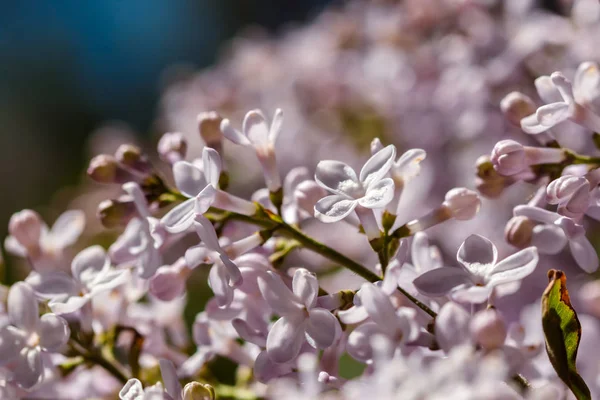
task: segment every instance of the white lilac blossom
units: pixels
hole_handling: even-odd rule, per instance
[[[59,351],[69,338],[70,330],[65,320],[53,314],[49,313],[39,316],[39,307],[33,291],[26,283],[18,282],[11,288],[8,297],[8,313],[9,319],[8,324],[0,328],[0,366],[6,368],[12,372],[12,379],[20,386],[29,390],[41,381],[44,371],[44,353]]]
[[[261,164],[266,184],[270,192],[277,192],[281,187],[281,179],[277,167],[275,153],[275,143],[281,131],[283,122],[283,113],[281,109],[277,109],[274,114],[270,128],[265,117],[260,110],[253,110],[248,112],[244,118],[242,132],[234,129],[228,119],[223,119],[220,126],[224,136],[228,139],[236,144],[253,147]]]
[[[394,162],[396,151],[394,145],[389,145],[374,154],[363,166],[358,177],[352,168],[343,162],[330,160],[319,162],[315,174],[315,180],[322,187],[333,194],[323,198],[314,205],[315,217],[324,222],[330,223],[340,221],[355,210],[367,235],[370,240],[379,236],[379,229],[372,210],[383,208],[394,198],[394,181],[386,176]]]
[[[497,260],[497,250],[493,243],[480,235],[471,235],[463,242],[456,256],[461,267],[444,267],[428,271],[416,278],[413,284],[424,295],[435,297],[449,295],[454,299],[461,302],[480,303],[485,302],[496,286],[521,280],[533,272],[538,262],[538,251],[533,247],[526,248],[514,254],[499,262]]]
[[[101,293],[115,288],[125,283],[128,276],[128,271],[123,269],[118,270],[113,268],[104,249],[99,246],[92,246],[78,253],[73,260],[70,274],[59,271],[54,271],[31,274],[26,281],[32,286],[38,296],[49,300],[48,304],[51,310],[58,314],[65,314],[74,312],[80,309],[95,296]]]
[[[61,270],[64,265],[68,265],[69,259],[66,250],[75,243],[85,228],[85,214],[79,210],[71,210],[64,213],[59,217],[51,228],[44,223],[37,212],[30,210],[24,210],[13,215],[9,222],[9,235],[5,241],[5,247],[7,251],[21,257],[26,257],[37,271]]]
[[[298,269],[294,274],[292,285],[293,291],[289,289],[277,275],[269,272],[268,277],[258,277],[259,288],[270,308],[280,317],[270,329],[266,343],[267,353],[270,359],[277,363],[284,363],[292,360],[297,356],[303,343],[307,340],[315,348],[324,349],[332,345],[340,329],[337,319],[327,310],[316,306],[319,287],[316,277],[304,269]]]
[[[123,185],[123,189],[132,197],[137,210],[138,216],[131,219],[123,233],[108,250],[112,261],[118,264],[132,264],[136,267],[136,271],[141,278],[147,279],[153,276],[162,262],[162,257],[159,250],[165,239],[152,227],[157,225],[159,221],[151,216],[146,200],[138,184],[131,182]]]

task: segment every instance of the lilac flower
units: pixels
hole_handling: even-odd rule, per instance
[[[175,368],[172,362],[162,358],[159,362],[161,374],[164,385],[159,382],[152,386],[144,388],[139,380],[134,378],[127,381],[119,393],[119,399],[124,400],[214,400],[215,396],[214,389],[208,385],[204,385],[197,382],[190,382],[182,389],[181,385],[178,380]]]
[[[117,270],[111,267],[110,260],[102,247],[96,245],[81,251],[73,260],[71,267],[71,275],[61,272],[48,272],[30,275],[27,280],[32,286],[38,296],[50,300],[48,304],[52,311],[58,314],[70,313],[78,310],[98,294],[115,288],[125,283],[128,275],[128,270]]]
[[[60,269],[68,260],[65,253],[67,248],[74,244],[83,231],[85,224],[85,214],[79,210],[71,210],[64,213],[57,219],[50,230],[38,214],[31,210],[24,210],[11,216],[9,224],[9,235],[5,241],[6,251],[21,257],[27,257],[35,269],[40,272]]]
[[[463,302],[482,303],[486,300],[495,286],[521,280],[533,272],[539,259],[537,251],[533,246],[520,251],[497,263],[497,249],[488,239],[478,235],[470,235],[461,246],[457,254],[457,258],[462,268],[446,267],[431,270],[419,276],[413,283],[422,294],[433,297],[438,297],[450,294],[453,299]]]
[[[562,162],[566,156],[562,149],[525,146],[513,140],[502,140],[495,144],[490,157],[495,170],[501,175],[508,176],[520,175],[526,173],[528,169],[531,165]]]
[[[162,262],[162,258],[159,249],[164,239],[159,235],[152,232],[152,228],[157,222],[150,214],[146,200],[138,184],[133,182],[130,182],[123,185],[123,189],[132,197],[137,209],[139,215],[131,220],[123,233],[109,248],[109,253],[113,262],[120,264],[125,264],[130,263],[135,265],[137,272],[141,278],[147,279],[153,276]]]
[[[584,177],[569,175],[564,175],[559,178],[551,182],[547,187],[547,200],[549,204],[558,204],[558,213],[567,217],[578,219],[582,217],[589,207],[590,203],[590,182]]]
[[[358,177],[353,169],[343,162],[328,160],[319,162],[315,175],[315,179],[318,184],[333,194],[319,200],[315,206],[315,217],[324,222],[329,223],[339,221],[355,210],[369,238],[372,239],[379,236],[379,230],[371,209],[384,208],[394,197],[394,183],[392,179],[385,177],[394,163],[396,151],[394,145],[389,145],[376,153],[365,163]]]
[[[292,285],[292,292],[274,272],[268,272],[269,279],[258,277],[258,285],[263,296],[275,314],[280,316],[269,332],[266,345],[269,358],[276,363],[285,363],[295,358],[298,354],[303,343],[307,340],[313,347],[323,349],[332,345],[340,329],[337,319],[327,310],[316,306],[319,287],[316,277],[305,269],[299,268],[294,274]]]
[[[347,350],[350,355],[356,359],[362,361],[367,361],[373,358],[372,340],[376,335],[380,335],[386,338],[391,346],[390,349],[393,351],[399,346],[417,339],[419,333],[419,329],[415,320],[415,310],[402,307],[396,310],[394,308],[386,294],[374,285],[370,283],[365,283],[361,286],[360,295],[361,302],[371,320],[354,329],[348,338]]]
[[[30,389],[41,381],[44,370],[43,359],[43,353],[56,351],[68,341],[70,333],[67,323],[62,318],[50,313],[39,316],[39,307],[33,291],[30,286],[22,282],[17,282],[10,290],[8,298],[8,304],[9,324],[0,328],[0,366],[4,366],[13,372],[13,379],[23,388]]]
[[[259,110],[253,110],[248,112],[245,117],[243,123],[242,133],[232,127],[228,119],[221,120],[221,130],[224,136],[234,143],[241,145],[253,147],[262,166],[267,187],[270,192],[277,192],[281,187],[281,179],[277,168],[274,145],[282,129],[283,117],[283,113],[281,109],[276,109],[270,128],[263,113]]]

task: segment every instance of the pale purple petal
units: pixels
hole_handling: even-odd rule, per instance
[[[349,166],[343,162],[331,160],[323,160],[318,163],[315,174],[315,180],[319,185],[333,193],[346,196],[355,197],[353,196],[358,190],[362,190],[362,185],[359,181],[354,170]]]
[[[79,292],[80,288],[79,284],[70,276],[63,272],[44,272],[40,273],[32,274],[27,278],[26,282],[31,285],[36,294],[42,298],[50,299],[66,295],[75,295]]]
[[[222,167],[221,159],[219,153],[215,150],[209,147],[204,147],[202,154],[202,159],[204,171],[203,172],[206,180],[208,184],[216,188],[218,185]]]
[[[306,333],[319,349],[324,349],[332,345],[336,338],[336,333],[339,328],[339,323],[333,314],[327,310],[320,308],[316,308],[309,311],[309,317],[306,326]]]
[[[159,362],[162,379],[165,388],[165,392],[175,400],[181,400],[182,387],[179,382],[174,364],[170,360],[164,359],[160,359]]]
[[[254,146],[262,146],[269,143],[269,127],[265,117],[260,110],[252,110],[247,113],[243,122],[243,133]]]
[[[343,195],[330,195],[319,200],[315,205],[315,217],[321,221],[327,223],[338,222],[347,216],[355,209],[358,204],[357,200],[348,199],[348,197]]]
[[[293,293],[301,299],[305,306],[309,309],[315,306],[317,299],[319,287],[316,276],[304,268],[300,268],[295,271],[292,283]]]
[[[469,326],[470,316],[468,312],[458,305],[452,302],[447,302],[440,310],[435,320],[435,336],[441,349],[448,353],[454,347],[469,341]]]
[[[536,112],[536,116],[541,125],[548,127],[552,127],[568,119],[571,113],[569,105],[563,102],[558,102],[545,105],[539,108]]]
[[[30,389],[42,380],[43,372],[43,366],[40,349],[36,348],[24,348],[16,359],[17,361],[16,365],[14,369],[15,380],[19,385],[25,389]]]
[[[67,323],[64,319],[53,314],[48,313],[41,316],[38,331],[40,338],[40,345],[44,348],[50,351],[57,350],[69,340],[70,330]]]
[[[294,316],[295,317],[301,314],[304,307],[300,301],[284,283],[278,276],[271,272],[269,272],[267,276],[259,276],[257,280],[259,288],[263,297],[267,303],[275,313],[281,316],[286,315]]]
[[[385,176],[393,165],[396,153],[395,145],[388,145],[373,155],[364,165],[360,172],[359,178],[365,187],[375,184]]]
[[[370,185],[367,190],[365,196],[359,199],[358,202],[361,206],[372,209],[377,208],[382,208],[392,200],[394,196],[394,181],[390,178],[384,178]]]
[[[70,296],[68,297],[59,299],[51,300],[48,304],[53,313],[58,314],[66,314],[74,312],[80,309],[90,300],[90,296]]]
[[[17,282],[10,288],[7,301],[7,305],[10,323],[29,332],[36,332],[39,320],[39,307],[33,290],[30,285],[23,282]]]
[[[561,216],[554,212],[537,207],[524,205],[518,205],[513,210],[513,216],[524,216],[529,218],[535,221],[551,224],[555,223]]]
[[[342,310],[338,311],[338,316],[341,322],[348,325],[351,325],[359,323],[367,319],[369,316],[365,308],[361,306],[354,306],[346,310]]]
[[[465,288],[460,288],[452,292],[450,296],[453,300],[462,303],[467,303],[478,304],[487,301],[492,290],[492,286],[488,285],[486,286],[473,286]]]
[[[214,251],[209,249],[202,244],[196,246],[190,247],[185,253],[185,259],[186,265],[190,268],[194,268],[202,264],[211,264],[215,262],[212,256],[211,256]]]
[[[192,226],[195,216],[195,206],[196,200],[193,198],[187,200],[176,206],[163,216],[160,221],[167,231],[171,233],[180,233],[185,231]]]
[[[129,379],[120,391],[119,394],[119,398],[122,400],[144,400],[144,390],[141,382],[137,379]]]
[[[381,330],[385,331],[389,336],[393,336],[397,330],[397,320],[396,311],[391,302],[388,296],[377,287],[371,283],[365,283],[361,286],[360,293],[360,298],[362,305],[366,310],[370,318],[379,326]]]
[[[303,326],[304,320],[293,319],[282,317],[272,326],[267,338],[267,343],[266,347],[269,358],[276,363],[285,363],[291,361],[298,355],[301,347],[305,340],[304,336],[305,332]]]
[[[195,203],[194,212],[197,214],[204,214],[211,206],[214,202],[217,194],[217,191],[213,185],[207,185],[195,198]]]
[[[78,253],[73,260],[71,266],[71,271],[74,278],[79,282],[85,285],[88,285],[96,279],[109,265],[109,261],[105,250],[100,245],[96,245],[87,248]]]
[[[187,359],[178,369],[178,375],[184,377],[192,377],[214,356],[214,352],[206,347],[198,348],[197,352]]]
[[[279,108],[275,110],[275,111],[269,132],[268,141],[273,144],[275,143],[281,131],[283,122],[283,111]]]
[[[173,174],[176,186],[181,192],[183,194],[188,197],[195,197],[203,188],[207,186],[207,181],[202,171],[197,167],[191,163],[186,161],[178,161],[173,166]]]
[[[484,237],[479,235],[470,235],[463,243],[459,249],[457,255],[457,259],[466,270],[475,275],[484,277],[497,261],[497,250],[491,241]]]
[[[561,101],[562,97],[556,87],[552,82],[550,76],[544,75],[539,77],[534,80],[534,84],[538,93],[540,97],[544,103],[552,103]]]
[[[291,373],[293,370],[293,364],[289,363],[279,364],[272,361],[268,355],[267,351],[263,351],[259,353],[255,361],[254,368],[254,375],[259,382],[266,383],[272,379]]]
[[[11,236],[7,236],[4,243],[5,249],[8,253],[21,257],[27,257],[27,249],[19,243],[17,239],[15,237]]]
[[[134,251],[141,248],[142,242],[142,236],[144,235],[145,223],[139,218],[133,218],[127,225],[124,231],[109,248],[108,252],[112,261],[117,264],[120,264],[134,261],[138,255],[133,253]]]
[[[137,210],[139,215],[143,218],[149,217],[150,213],[148,208],[148,204],[144,194],[138,183],[134,182],[128,182],[122,185],[123,190],[127,193],[132,197]]]
[[[194,224],[195,229],[203,244],[208,248],[213,251],[222,252],[218,237],[214,228],[211,222],[206,218],[200,215],[197,215]]]
[[[96,279],[88,285],[88,290],[90,291],[90,295],[93,296],[101,292],[111,290],[125,283],[129,277],[129,271],[126,269],[115,269],[111,268],[98,275]]]
[[[250,327],[247,322],[239,318],[236,318],[231,321],[232,325],[241,339],[257,345],[262,347],[266,347],[266,338],[262,332],[259,332]]]
[[[550,127],[540,124],[535,113],[523,118],[522,118],[520,122],[521,128],[524,132],[531,134],[538,134],[547,131]]]
[[[595,272],[598,268],[599,260],[596,251],[589,241],[585,236],[581,235],[581,236],[569,240],[569,245],[571,253],[579,266],[585,271],[589,273]]]
[[[239,269],[237,265],[228,258],[225,254],[221,254],[220,259],[227,271],[229,278],[229,282],[231,287],[237,287],[241,285],[243,281],[243,278]]]
[[[232,142],[239,145],[250,145],[250,142],[246,136],[245,136],[239,131],[231,126],[231,122],[227,119],[223,119],[220,125],[220,129],[223,134],[223,136]]]
[[[421,294],[432,297],[438,297],[446,295],[455,288],[461,285],[471,283],[468,273],[460,268],[445,267],[441,268],[435,269],[426,272],[418,277],[412,283]]]
[[[18,356],[21,350],[24,346],[23,340],[24,338],[22,332],[17,328],[13,326],[8,325],[0,328],[0,366],[2,366],[9,362],[13,359]]]
[[[578,68],[574,78],[574,96],[577,102],[578,103],[584,105],[592,105],[600,96],[600,74],[597,63],[591,62],[583,62]]]
[[[506,258],[494,266],[488,278],[490,285],[496,285],[520,280],[531,274],[536,267],[539,259],[538,253],[536,247],[529,247],[518,252]]]
[[[60,215],[50,230],[50,234],[53,245],[59,248],[64,248],[75,243],[85,228],[85,215],[83,211],[79,210],[69,210]]]
[[[421,273],[433,269],[442,267],[442,262],[440,253],[438,248],[434,246],[430,246],[427,234],[423,232],[417,232],[414,236],[411,248],[412,261],[416,270]]]
[[[229,284],[229,277],[226,269],[221,263],[217,263],[210,269],[208,280],[210,286],[214,294],[218,306],[222,308],[230,304],[233,300],[233,290]]]
[[[382,334],[382,333],[378,325],[372,322],[368,322],[359,326],[350,333],[346,347],[347,352],[354,358],[360,361],[365,362],[373,358],[373,350],[371,346],[371,341],[374,336]]]

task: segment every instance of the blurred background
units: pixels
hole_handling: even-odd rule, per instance
[[[120,121],[119,128],[145,138],[157,135],[153,123],[164,77],[175,65],[179,69],[198,69],[214,63],[227,41],[238,33],[259,27],[267,33],[275,34],[287,25],[305,21],[318,13],[330,0],[127,0],[88,1],[66,0],[58,2],[21,1],[17,2],[3,2],[0,17],[0,194],[0,237],[6,237],[8,219],[12,213],[25,208],[32,208],[41,211],[60,194],[59,189],[85,179],[85,166],[94,151],[91,138],[95,130],[109,121]]]

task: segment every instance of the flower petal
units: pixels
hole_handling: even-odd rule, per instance
[[[381,333],[378,325],[372,322],[368,322],[359,326],[350,333],[346,347],[347,352],[354,358],[359,361],[365,362],[373,358],[373,350],[371,345],[372,338],[376,335],[380,335]]]
[[[300,268],[295,271],[292,283],[293,293],[301,299],[305,306],[309,309],[314,307],[316,303],[318,294],[319,286],[316,276],[304,268]]]
[[[195,203],[196,201],[193,197],[176,206],[163,216],[160,221],[167,231],[171,233],[180,233],[185,231],[192,226],[195,216]]]
[[[537,207],[524,205],[518,205],[513,210],[513,216],[524,216],[536,221],[551,224],[555,223],[561,216],[554,212]]]
[[[469,272],[474,275],[481,276],[485,276],[494,265],[497,259],[497,249],[489,239],[479,235],[470,235],[463,243],[459,249],[457,255],[457,259],[462,266]]]
[[[569,105],[563,102],[554,103],[548,104],[538,108],[536,112],[536,116],[540,124],[547,127],[552,127],[568,119],[571,115],[571,113]]]
[[[30,389],[41,381],[43,374],[43,366],[40,349],[38,348],[24,348],[16,359],[17,361],[14,371],[15,380],[23,389]]]
[[[64,248],[75,243],[85,228],[85,215],[83,211],[79,210],[69,210],[60,215],[50,230],[50,234],[53,245],[60,248]]]
[[[228,256],[224,254],[220,254],[220,259],[222,263],[226,269],[229,277],[229,282],[230,286],[235,287],[240,286],[243,282],[243,278],[240,271],[238,267],[234,262],[230,260]]]
[[[215,150],[209,147],[204,147],[202,155],[203,169],[204,169],[203,173],[208,184],[214,186],[216,189],[218,186],[219,180],[222,168],[222,162],[219,153]]]
[[[194,268],[202,264],[211,264],[215,262],[211,255],[214,251],[210,250],[202,244],[196,246],[190,247],[185,253],[185,257],[186,265],[190,268]]]
[[[212,223],[208,219],[201,215],[197,215],[195,219],[194,226],[198,235],[205,246],[209,249],[217,252],[222,253],[222,251],[217,234]]]
[[[306,328],[306,333],[319,349],[324,349],[329,347],[335,342],[337,330],[340,330],[339,324],[335,316],[327,310],[320,308],[316,308],[309,311],[309,316]]]
[[[198,167],[187,161],[178,161],[173,166],[173,174],[176,186],[181,192],[183,194],[188,197],[194,197],[207,185],[207,181],[205,175]]]
[[[550,128],[547,126],[541,125],[535,113],[521,119],[520,124],[523,131],[530,134],[538,134],[546,131]]]
[[[43,273],[30,274],[26,281],[33,289],[38,296],[45,299],[51,299],[67,295],[76,295],[79,291],[79,286],[73,278],[64,272],[41,272]]]
[[[496,285],[520,280],[531,274],[536,267],[539,259],[538,252],[535,247],[529,247],[518,252],[506,258],[494,266],[489,277],[489,285]]]
[[[13,236],[7,236],[5,240],[4,245],[6,252],[19,257],[27,257],[27,249],[19,243],[17,239]]]
[[[170,360],[164,359],[160,359],[159,362],[162,380],[164,384],[166,394],[175,400],[181,399],[182,387],[179,382],[174,364]]]
[[[302,314],[303,305],[300,301],[283,282],[280,277],[269,271],[266,275],[257,277],[257,280],[259,288],[263,297],[267,303],[275,313],[281,316],[292,316],[297,317]]]
[[[471,282],[468,273],[461,268],[447,267],[435,269],[426,272],[415,279],[413,283],[417,290],[422,294],[431,297],[438,297],[446,295],[455,288],[461,285],[466,284]]]
[[[248,112],[245,117],[243,123],[243,132],[253,146],[262,146],[269,143],[269,127],[264,114],[260,110],[256,109]]]
[[[393,165],[396,153],[396,149],[394,145],[388,145],[370,157],[370,158],[364,165],[360,172],[359,179],[365,187],[369,187],[370,185],[377,184],[388,172]]]
[[[39,320],[39,307],[33,290],[30,285],[24,282],[17,282],[10,288],[7,301],[7,305],[10,323],[29,332],[36,332]]]
[[[9,362],[19,355],[20,351],[24,347],[22,331],[15,327],[10,325],[5,326],[0,328],[0,366],[2,366]]]
[[[539,95],[543,102],[548,104],[561,101],[562,97],[556,87],[552,82],[551,76],[544,75],[535,79],[534,83],[537,91]]]
[[[584,105],[592,105],[597,102],[600,96],[600,71],[597,63],[591,62],[583,62],[578,68],[574,78],[574,96],[577,103]]]
[[[266,347],[269,358],[276,363],[285,363],[294,359],[299,353],[302,345],[305,339],[304,337],[303,320],[293,319],[282,317],[272,326],[268,334]]]
[[[358,202],[361,206],[373,209],[382,208],[392,200],[394,196],[394,181],[390,178],[386,178],[370,185],[364,197],[360,198]]]
[[[78,253],[73,260],[71,264],[71,271],[74,278],[79,282],[87,286],[97,278],[103,271],[109,267],[109,261],[105,250],[100,245],[96,245],[87,248]]]
[[[331,160],[323,160],[318,163],[315,174],[315,180],[319,185],[333,193],[353,197],[353,194],[358,190],[362,190],[362,186],[358,179],[354,170],[349,166],[343,162]]]
[[[226,268],[220,263],[214,264],[209,273],[208,281],[209,285],[213,292],[217,305],[221,308],[228,306],[233,300],[233,290],[229,284],[229,277]]]
[[[88,296],[70,296],[65,298],[51,300],[48,304],[53,313],[58,314],[66,314],[74,312],[80,309],[89,301],[90,297]]]
[[[403,154],[394,165],[392,168],[393,174],[395,176],[401,176],[404,181],[408,181],[416,176],[420,173],[421,169],[420,163],[426,158],[426,154],[425,150],[421,149],[410,149]]]
[[[454,347],[469,341],[469,327],[470,315],[464,308],[452,302],[447,302],[440,310],[435,320],[435,336],[440,347],[447,353]]]
[[[473,286],[464,288],[460,288],[452,292],[450,296],[453,300],[461,303],[478,304],[482,303],[488,300],[490,293],[491,295],[492,288],[489,284],[485,286]]]
[[[194,210],[195,214],[204,214],[210,207],[213,203],[217,194],[217,190],[211,185],[207,185],[195,198],[195,205]]]
[[[393,337],[397,330],[397,320],[396,311],[387,295],[383,293],[380,289],[371,283],[365,283],[361,286],[360,293],[360,299],[362,303],[372,321],[376,323],[382,331],[386,332],[388,336]]]
[[[412,262],[417,272],[422,273],[428,270],[434,269],[442,267],[442,262],[439,250],[436,246],[430,246],[427,234],[423,232],[417,232],[414,236],[411,247]]]
[[[585,271],[589,273],[595,272],[598,268],[599,260],[596,251],[587,238],[583,235],[569,240],[569,245],[571,253],[579,266]]]
[[[348,197],[343,195],[330,195],[319,200],[315,205],[315,217],[321,221],[327,223],[338,222],[347,216],[355,209],[358,204],[357,200],[348,199]]]
[[[283,122],[283,112],[280,108],[276,109],[274,114],[269,132],[268,139],[270,143],[274,144],[281,131]]]
[[[128,380],[119,393],[119,399],[124,400],[144,400],[144,390],[141,382],[137,379],[133,378]]]
[[[40,345],[44,348],[50,351],[56,350],[69,341],[70,330],[66,321],[62,318],[50,313],[48,313],[41,316],[39,327]]]
[[[357,324],[367,319],[369,316],[365,308],[361,306],[354,306],[346,310],[341,310],[337,312],[338,317],[343,324],[350,325]]]

